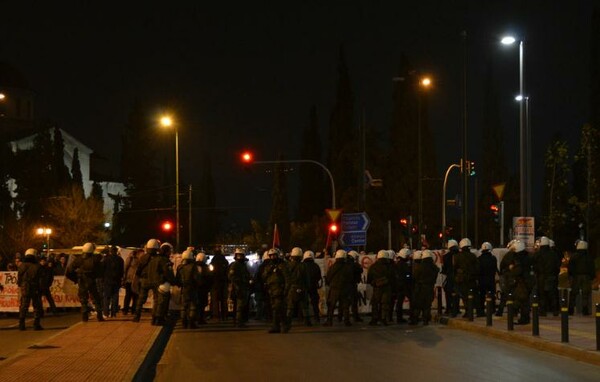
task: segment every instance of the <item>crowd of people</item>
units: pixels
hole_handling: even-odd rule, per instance
[[[502,316],[507,299],[511,299],[519,324],[528,324],[530,320],[530,302],[534,295],[538,297],[541,315],[559,313],[558,279],[562,258],[548,237],[541,237],[535,252],[528,253],[523,242],[514,239],[500,262],[492,253],[492,245],[487,242],[482,244],[479,257],[473,252],[469,238],[448,241],[448,250],[443,257],[441,269],[435,264],[433,252],[427,249],[413,251],[405,247],[397,253],[391,250],[380,250],[367,270],[365,281],[357,252],[338,249],[324,274],[315,260],[315,253],[295,247],[287,255],[275,248],[265,250],[258,263],[250,268],[244,248],[235,248],[231,265],[220,250],[215,250],[209,262],[207,253],[189,248],[183,252],[177,266],[173,263],[173,245],[150,238],[142,250],[131,250],[124,262],[116,246],[107,246],[100,256],[95,254],[96,248],[92,243],[83,244],[81,253],[68,262],[60,256],[57,267],[50,264],[52,260],[38,256],[36,249],[28,249],[23,257],[17,258],[18,283],[20,291],[19,330],[25,330],[25,319],[30,303],[34,311],[34,329],[41,330],[42,296],[46,297],[51,312],[57,312],[50,289],[56,268],[62,268],[65,276],[78,285],[82,321],[88,321],[91,313],[95,311],[97,321],[132,312],[134,322],[140,322],[144,305],[152,291],[151,323],[162,326],[167,320],[173,286],[179,286],[182,328],[196,328],[207,323],[207,314],[217,321],[227,321],[230,309],[228,301],[233,303],[233,325],[242,328],[247,326],[252,295],[256,320],[269,320],[272,324],[269,333],[289,332],[295,317],[301,319],[307,327],[316,324],[332,327],[335,317],[346,326],[362,321],[358,307],[362,297],[357,288],[361,280],[372,287],[370,325],[387,325],[393,322],[402,323],[429,325],[436,282],[442,277],[446,304],[445,314],[456,317],[471,297],[477,316],[484,316],[485,298],[490,295],[496,316]],[[587,251],[587,241],[578,241],[568,269],[571,280],[569,311],[573,314],[576,295],[582,293],[582,313],[588,316],[592,280],[595,276],[594,263]],[[319,289],[327,285],[325,320],[321,322]],[[119,306],[119,288],[125,288],[123,306]],[[495,306],[498,280],[501,292],[497,310]]]

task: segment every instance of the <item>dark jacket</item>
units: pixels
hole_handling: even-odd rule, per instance
[[[124,261],[119,255],[115,254],[107,254],[102,261],[103,265],[103,278],[105,284],[116,285],[121,284],[124,274]]]

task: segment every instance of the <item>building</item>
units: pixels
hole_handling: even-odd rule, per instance
[[[34,111],[34,94],[24,76],[15,68],[5,63],[0,62],[0,142],[7,142],[13,152],[32,149],[34,145],[36,121]],[[107,160],[62,128],[60,129],[64,143],[64,163],[71,174],[74,153],[77,148],[82,176],[83,186],[86,197],[90,195],[94,181],[102,187],[104,199],[104,211],[108,221],[112,221],[112,214],[115,203],[109,195],[125,195],[125,186],[107,171],[105,164]],[[9,189],[14,190],[14,184],[9,183]],[[52,138],[54,135],[54,128],[50,128]]]

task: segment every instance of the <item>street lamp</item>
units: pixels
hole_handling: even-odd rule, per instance
[[[418,140],[417,144],[418,150],[418,236],[419,250],[421,247],[421,241],[423,225],[423,202],[422,171],[422,93],[430,87],[432,83],[430,77],[425,76],[419,79],[418,100],[418,121],[417,132]]]
[[[176,189],[176,225],[175,229],[176,233],[176,244],[175,251],[179,250],[180,236],[180,213],[179,190],[179,148],[178,129],[176,125],[170,116],[166,115],[160,118],[160,123],[162,127],[167,128],[171,128],[173,125],[175,132],[175,158],[176,166],[175,173],[176,179],[175,183]]]
[[[519,135],[520,137],[520,216],[531,216],[530,190],[528,188],[529,182],[529,176],[527,160],[529,151],[528,132],[526,132],[525,109],[526,105],[520,101]],[[527,100],[524,88],[524,41],[519,39],[519,95]],[[506,36],[501,39],[501,43],[505,45],[513,45],[517,40],[514,36]]]
[[[52,228],[42,227],[39,228],[37,228],[36,233],[41,236],[44,235],[46,236],[46,248],[48,254],[50,249],[49,243],[50,245],[50,236],[52,232]]]

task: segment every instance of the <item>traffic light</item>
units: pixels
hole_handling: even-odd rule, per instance
[[[163,223],[162,221],[161,227],[162,231],[167,232],[167,233],[172,231],[173,229],[173,224],[169,221],[164,221]]]
[[[400,219],[400,223],[402,234],[406,237],[408,237],[410,233],[409,231],[408,220],[409,219],[403,218]]]
[[[329,232],[329,238],[332,240],[337,240],[339,229],[339,228],[336,222],[331,222],[328,228]]]
[[[475,166],[475,162],[473,161],[467,161],[467,165],[468,171],[469,176],[475,176],[476,174]]]
[[[329,230],[331,234],[337,234],[338,230],[338,226],[337,223],[331,223],[329,226]]]
[[[496,204],[491,204],[490,209],[492,213],[493,219],[495,223],[499,223],[499,219],[500,209],[498,205]]]
[[[253,162],[254,158],[253,153],[249,151],[244,151],[241,156],[241,159],[244,164],[250,164]]]

